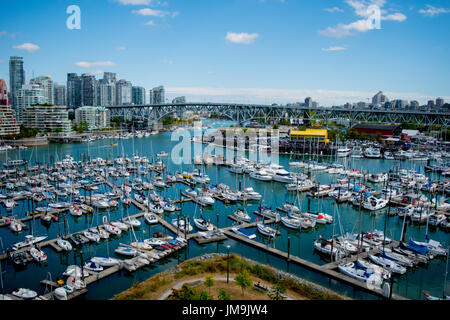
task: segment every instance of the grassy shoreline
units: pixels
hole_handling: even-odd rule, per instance
[[[176,267],[155,275],[141,283],[137,283],[130,288],[118,294],[111,299],[116,300],[156,300],[166,291],[171,289],[175,285],[180,282],[201,277],[210,276],[221,276],[226,275],[227,269],[227,256],[222,254],[208,254],[203,256],[198,257],[185,261]],[[350,298],[338,294],[323,287],[269,266],[261,264],[231,253],[229,266],[230,268],[230,277],[233,277],[244,270],[249,274],[254,283],[259,282],[267,286],[272,288],[280,283],[285,289],[287,295],[297,300],[345,300]],[[261,295],[244,293],[241,295],[235,295],[230,299],[257,300],[265,298]],[[232,286],[228,285],[230,291]]]

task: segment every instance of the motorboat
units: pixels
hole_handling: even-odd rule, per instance
[[[379,148],[370,147],[364,150],[364,156],[367,158],[381,158],[381,152]]]
[[[372,211],[375,211],[383,209],[387,206],[389,200],[380,198],[377,198],[373,196],[369,196],[362,204],[364,209]]]
[[[38,294],[34,291],[29,289],[24,288],[20,288],[12,292],[12,296],[13,295],[19,298],[29,300],[27,299],[32,299],[36,298]]]
[[[112,221],[110,224],[119,229],[122,231],[127,231],[129,229],[129,225],[125,223],[121,220],[122,221]]]
[[[136,227],[136,228],[141,226],[141,222],[135,218],[128,217],[128,218],[123,219],[124,224],[127,225],[128,225],[132,227]]]
[[[46,239],[48,237],[46,236],[40,236],[26,235],[25,238],[26,238],[25,241],[17,243],[15,243],[12,247],[13,250],[16,250],[33,245],[38,243]]]
[[[89,240],[93,242],[97,242],[97,244],[100,240],[100,235],[98,233],[94,233],[89,231],[84,231],[83,234],[83,236],[87,238]]]
[[[103,267],[109,267],[113,266],[121,264],[120,263],[120,261],[116,259],[109,257],[100,256],[96,256],[96,257],[91,258],[91,262],[93,262]]]
[[[187,224],[184,219],[173,219],[172,221],[172,225],[183,233],[190,233],[193,229],[192,224],[191,226],[188,222]]]
[[[61,238],[58,238],[56,241],[56,245],[65,251],[70,251],[72,250],[72,246],[69,241],[65,240]]]
[[[35,247],[31,247],[33,248],[30,248],[30,254],[36,262],[41,263],[46,261],[47,259],[47,255],[41,250]]]
[[[231,230],[237,234],[241,236],[245,237],[249,239],[253,239],[256,238],[256,235],[248,230],[244,228],[232,227]]]
[[[262,197],[262,195],[255,191],[254,190],[252,187],[247,187],[249,188],[245,188],[243,192],[246,197],[251,200],[260,200]]]
[[[342,147],[344,148],[338,148],[336,154],[337,157],[346,157],[350,156],[352,150],[346,147]]]
[[[164,213],[164,209],[158,204],[149,203],[148,207],[150,211],[151,212],[156,214],[161,215]]]
[[[11,231],[14,232],[18,233],[22,231],[22,224],[20,223],[14,218],[15,219],[11,219],[10,222],[9,226]]]
[[[215,227],[212,225],[210,221],[208,221],[201,217],[202,218],[194,218],[194,223],[197,228],[203,231],[214,231]]]
[[[85,270],[84,269],[82,274],[82,272],[82,268],[80,266],[74,265],[69,265],[66,269],[63,274],[63,276],[70,277],[81,278],[82,275],[84,276],[82,277],[87,277],[89,276],[89,272]]]
[[[90,261],[89,261],[84,264],[84,269],[95,272],[100,272],[104,270],[104,268],[100,265],[94,262]]]
[[[338,248],[340,247],[335,246],[333,242],[331,241],[320,238],[319,240],[315,240],[314,243],[314,248],[318,251],[325,254],[329,255],[334,254],[332,255],[338,259],[345,257],[345,253]]]
[[[271,181],[273,177],[264,170],[256,170],[252,172],[251,171],[250,176],[251,178],[262,181]]]
[[[139,255],[139,251],[133,248],[123,246],[119,246],[115,251],[115,253],[120,255],[127,256],[135,257],[135,256]]]
[[[158,223],[158,219],[156,215],[152,213],[145,213],[144,216],[145,221],[149,224],[156,224]]]

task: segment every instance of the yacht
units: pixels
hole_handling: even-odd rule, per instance
[[[371,196],[366,199],[365,200],[362,205],[363,205],[364,209],[371,211],[375,211],[380,210],[386,207],[388,203],[388,200],[374,197],[375,196]]]
[[[256,170],[252,172],[251,171],[250,176],[251,178],[262,181],[270,181],[272,180],[272,176],[264,170]]]
[[[239,209],[233,212],[234,215],[237,219],[245,222],[249,222],[251,221],[251,217],[246,213],[244,209]]]
[[[380,158],[381,156],[381,152],[379,148],[370,147],[366,149],[365,148],[364,155],[367,158]]]
[[[337,151],[336,156],[339,157],[346,157],[350,156],[352,150],[346,147],[342,148],[338,148]]]

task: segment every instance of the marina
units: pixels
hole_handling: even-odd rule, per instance
[[[61,280],[63,271],[69,266],[78,265],[82,270],[85,261],[102,256],[117,260],[118,264],[76,279],[81,287],[67,294],[67,299],[99,299],[108,298],[130,285],[130,281],[144,279],[169,266],[206,252],[227,252],[227,245],[236,254],[247,254],[259,261],[269,263],[356,299],[383,299],[383,286],[374,288],[339,271],[339,266],[359,261],[372,263],[368,256],[378,256],[384,252],[383,237],[391,239],[384,247],[389,250],[413,256],[414,241],[423,241],[428,236],[443,247],[429,247],[423,256],[426,262],[407,269],[405,274],[392,276],[394,282],[386,281],[392,288],[392,299],[424,299],[424,290],[439,296],[446,264],[445,255],[427,254],[431,250],[446,250],[448,243],[448,217],[450,210],[446,197],[448,188],[441,174],[434,172],[425,173],[426,162],[352,158],[350,153],[345,158],[291,155],[279,155],[279,167],[248,162],[249,153],[239,152],[227,161],[195,164],[176,164],[176,157],[156,157],[174,145],[168,132],[141,138],[119,139],[115,148],[108,139],[67,145],[52,144],[23,150],[9,151],[5,163],[12,159],[27,159],[27,173],[24,166],[2,171],[2,203],[11,198],[17,203],[11,208],[1,205],[0,235],[3,248],[1,257],[5,293],[20,286],[38,292],[38,299],[53,299],[60,284],[46,279],[49,272],[54,279]],[[37,263],[29,253],[31,246],[11,251],[13,245],[23,240],[25,235],[45,235],[46,239],[36,244],[47,255],[46,262]],[[326,255],[314,249],[314,243],[320,239],[331,241],[343,255]],[[24,252],[25,267],[18,268],[12,263],[11,255]],[[71,242],[76,251],[64,251],[56,242],[61,238]],[[96,230],[107,237],[95,243],[84,235]],[[276,232],[273,238],[260,233],[258,223]],[[137,254],[126,258],[114,252],[115,248],[129,248],[123,253]],[[249,222],[241,221],[235,213],[240,210],[251,217]],[[23,228],[19,233],[10,230],[11,221],[17,221]],[[157,223],[148,225],[144,216],[152,213]],[[379,182],[372,174],[388,173],[386,180]],[[203,221],[210,231],[200,230],[195,221]],[[231,167],[237,163],[244,169],[241,174]],[[437,225],[427,223],[441,215]],[[263,178],[277,176],[284,175],[276,181]],[[111,278],[108,286],[102,284],[105,277]],[[55,218],[43,220],[48,211]],[[198,151],[196,143],[192,142],[191,148]],[[44,165],[34,168],[37,162]]]

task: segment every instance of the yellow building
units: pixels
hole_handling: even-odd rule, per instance
[[[316,142],[328,144],[330,142],[328,138],[328,131],[325,129],[307,129],[305,130],[292,130],[290,131],[289,136],[290,141],[307,141],[311,140],[312,143],[318,143]]]

